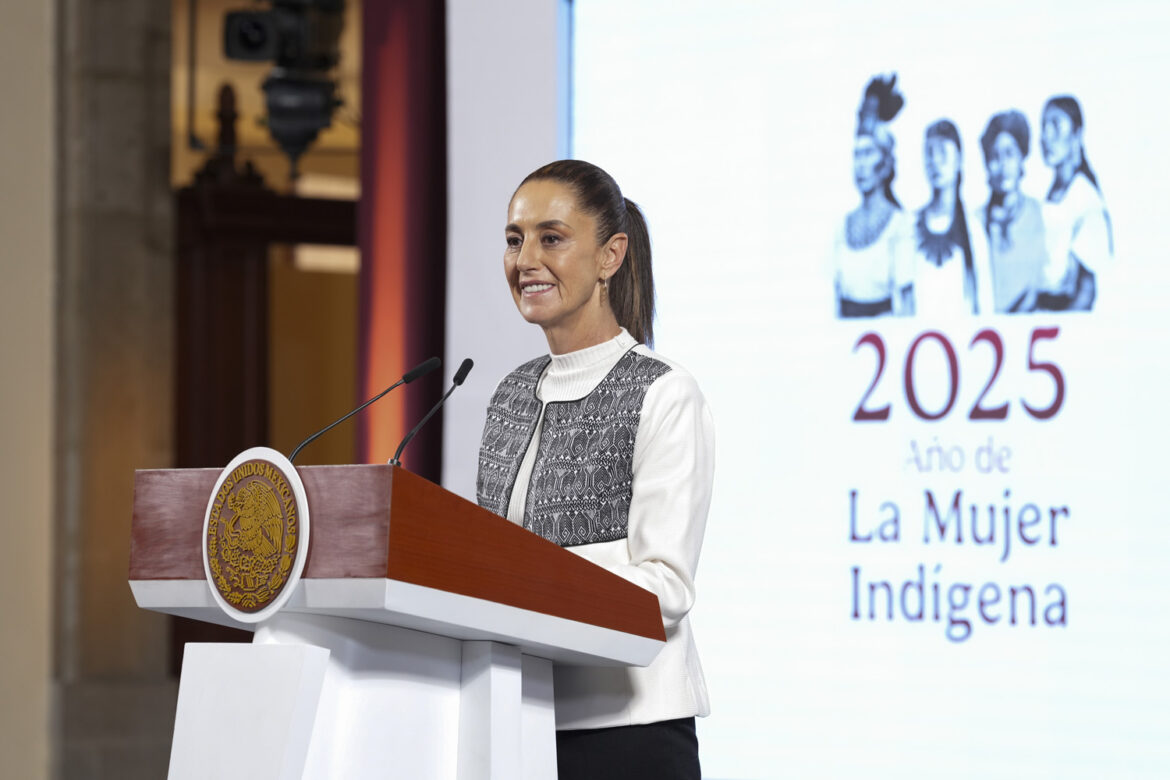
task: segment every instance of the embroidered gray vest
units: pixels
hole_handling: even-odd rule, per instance
[[[525,503],[524,527],[563,547],[626,539],[633,478],[633,453],[643,400],[651,384],[671,369],[666,363],[631,351],[627,352],[592,392],[580,400],[548,403]],[[537,383],[551,359],[547,355],[520,366],[501,382],[489,404],[481,446],[477,483],[477,500],[480,505],[505,518],[518,471],[540,418],[541,402],[536,396]]]

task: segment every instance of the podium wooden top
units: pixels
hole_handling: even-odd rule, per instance
[[[657,596],[404,469],[385,465],[303,466],[297,469],[306,489],[311,526],[304,580],[385,579],[475,598],[665,642]],[[205,580],[201,546],[204,515],[219,469],[186,469],[182,470],[145,470],[136,472],[129,579],[133,581]]]

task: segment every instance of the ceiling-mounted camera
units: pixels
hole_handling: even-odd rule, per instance
[[[247,61],[274,62],[274,67],[263,83],[269,132],[290,159],[293,179],[297,176],[298,159],[323,129],[331,124],[333,112],[341,103],[336,94],[336,84],[328,73],[340,60],[339,42],[344,20],[344,0],[270,0],[271,8],[257,11],[236,11],[226,14],[224,25],[224,51],[228,58]]]

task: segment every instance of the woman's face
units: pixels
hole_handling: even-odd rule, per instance
[[[933,190],[947,189],[955,186],[960,168],[961,160],[959,149],[952,140],[939,136],[930,136],[926,139],[924,153],[926,176]]]
[[[871,136],[864,135],[856,138],[853,155],[854,174],[856,186],[862,194],[868,194],[880,186],[887,176],[887,157]]]
[[[518,309],[525,319],[546,329],[572,334],[575,328],[588,327],[604,309],[599,297],[599,279],[613,275],[624,256],[626,234],[618,234],[602,245],[597,244],[597,220],[578,207],[576,196],[567,186],[551,180],[534,180],[523,185],[514,196],[509,206],[504,265],[507,280]],[[614,265],[615,243],[620,244],[620,255]]]
[[[1018,191],[1023,173],[1023,156],[1014,136],[1007,132],[1000,132],[994,140],[992,148],[986,162],[989,186],[997,194],[1006,194]]]
[[[1056,167],[1068,161],[1079,158],[1080,148],[1080,131],[1074,127],[1071,117],[1057,106],[1047,106],[1042,117],[1041,146],[1045,162],[1049,166]]]

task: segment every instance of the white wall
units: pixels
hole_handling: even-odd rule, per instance
[[[447,8],[448,46],[448,252],[446,374],[448,378],[465,356],[477,363],[465,384],[444,408],[443,485],[474,500],[476,461],[486,405],[498,380],[519,364],[548,350],[541,330],[524,322],[516,310],[503,276],[503,230],[509,198],[523,177],[542,164],[566,156],[566,58],[562,44],[566,10],[561,0],[511,0],[487,4],[479,0],[449,0]]]

